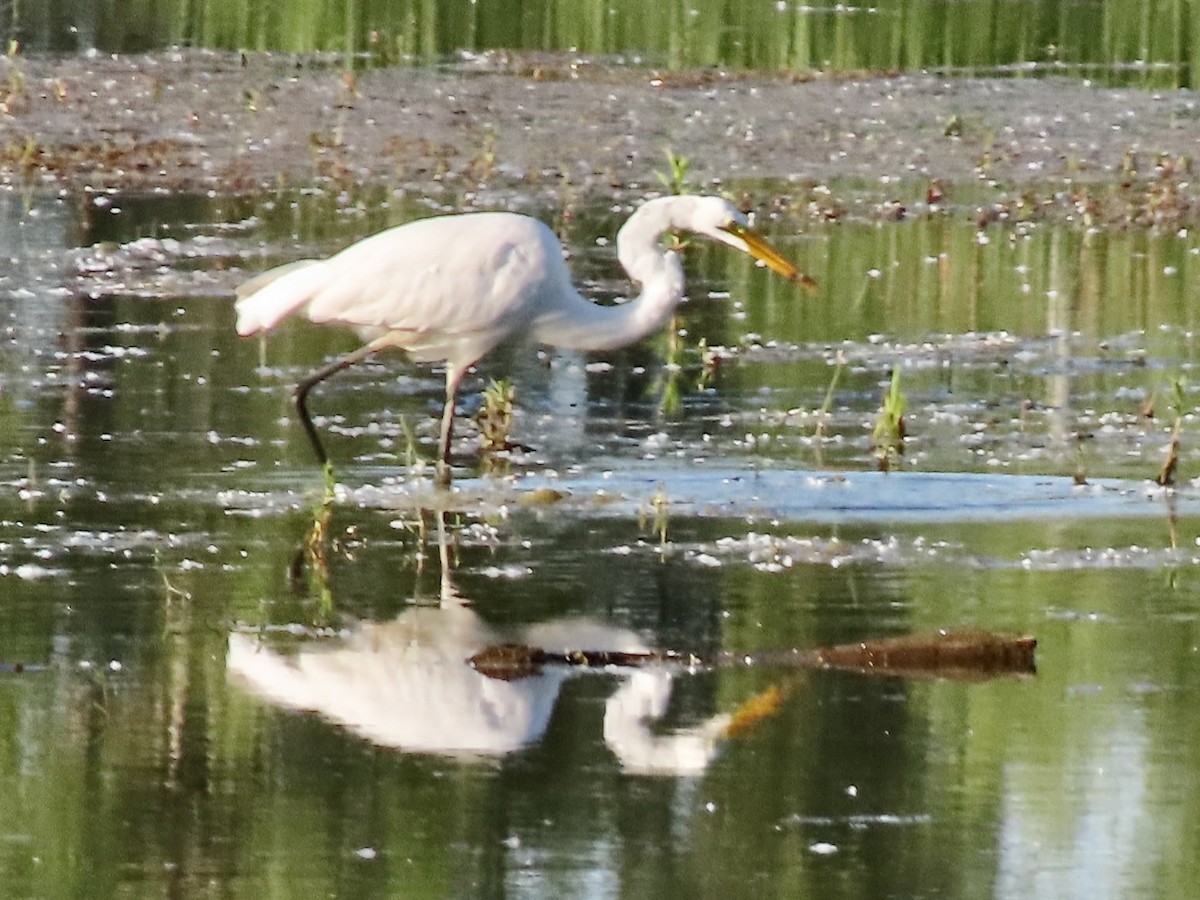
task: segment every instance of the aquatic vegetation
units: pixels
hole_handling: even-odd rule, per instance
[[[109,54],[178,46],[323,54],[337,69],[355,72],[367,67],[438,63],[458,53],[477,66],[503,67],[528,78],[568,81],[590,67],[608,67],[621,55],[635,56],[660,70],[660,84],[682,70],[694,79],[713,77],[711,71],[755,69],[785,73],[799,82],[826,72],[845,74],[923,71],[1020,76],[1059,74],[1162,87],[1189,84],[1198,23],[1177,0],[1120,0],[1086,5],[1056,0],[965,0],[951,4],[885,0],[867,7],[824,0],[813,3],[753,3],[732,8],[716,0],[696,0],[684,11],[670,5],[648,8],[635,0],[620,0],[586,11],[560,0],[527,3],[517,16],[506,6],[479,8],[468,0],[423,3],[416,0],[362,0],[351,7],[308,0],[291,0],[282,8],[266,0],[176,0],[150,16],[137,6],[98,13],[91,5],[75,5],[65,28],[62,15],[19,17],[23,37],[40,51],[80,52],[83,40]]]
[[[156,547],[154,553],[155,566],[159,573],[163,589],[167,597],[172,600],[191,601],[192,593],[176,585],[167,568],[163,563],[160,549]]]
[[[424,464],[419,453],[417,437],[406,416],[400,415],[399,420],[399,426],[403,444],[402,460],[406,469],[413,470]]]
[[[877,463],[881,470],[888,471],[895,463],[897,458],[903,455],[906,432],[905,414],[907,407],[907,399],[900,387],[900,369],[893,368],[888,388],[884,394],[872,434]]]
[[[486,184],[495,174],[497,162],[497,134],[495,128],[486,126],[481,129],[479,139],[479,148],[467,167],[467,175],[468,179],[479,184]]]
[[[660,554],[665,553],[667,547],[670,516],[669,512],[671,503],[664,484],[660,483],[651,497],[637,508],[637,521],[639,531],[648,532],[654,535],[658,541]]]
[[[658,180],[669,193],[676,195],[680,195],[694,192],[689,179],[689,172],[691,168],[691,160],[686,156],[676,152],[668,146],[663,152],[667,163],[667,171],[655,170],[655,175]]]
[[[846,367],[846,358],[843,350],[839,349],[835,358],[833,371],[821,405],[816,414],[816,423],[814,431],[814,438],[819,451],[821,439],[825,436],[825,430],[829,417],[838,383]]]
[[[1171,486],[1175,484],[1180,450],[1180,437],[1184,416],[1189,407],[1186,398],[1186,379],[1181,376],[1172,381],[1172,408],[1174,415],[1166,456],[1155,479],[1156,483],[1161,486]]]
[[[23,142],[19,141],[7,143],[0,154],[0,169],[13,169],[27,175],[38,167],[43,154],[42,149],[33,135],[28,135]]]
[[[20,45],[15,39],[9,41],[6,57],[8,72],[7,76],[0,88],[0,115],[14,115],[18,113],[26,101],[26,78],[23,66],[19,58],[20,54]]]
[[[485,453],[495,453],[511,449],[510,436],[515,413],[517,396],[516,387],[509,378],[492,379],[482,392],[483,404],[476,418],[480,431],[481,450]]]

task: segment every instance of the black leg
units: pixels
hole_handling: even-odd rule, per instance
[[[314,426],[307,408],[307,397],[312,388],[329,377],[361,361],[382,348],[372,342],[322,368],[299,383],[294,392],[295,403],[303,425],[321,465],[326,467],[328,458]]]

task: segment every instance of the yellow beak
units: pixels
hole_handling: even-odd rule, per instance
[[[817,288],[816,282],[784,257],[761,236],[746,226],[735,223],[720,228],[732,237],[731,243],[746,252],[783,277],[799,283],[809,293],[815,292]]]

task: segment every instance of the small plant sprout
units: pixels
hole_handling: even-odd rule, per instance
[[[480,184],[486,183],[495,173],[497,137],[496,131],[488,125],[483,130],[480,140],[480,149],[470,164],[470,168],[473,179]]]
[[[839,349],[836,354],[834,370],[822,404],[818,411],[817,420],[814,436],[818,441],[824,437],[826,426],[832,407],[835,391],[846,366],[846,358],[843,350]]]
[[[1086,441],[1092,436],[1088,433],[1081,431],[1074,434],[1075,442],[1075,469],[1072,476],[1073,482],[1076,486],[1083,486],[1087,484],[1085,458],[1085,454],[1084,450]]]
[[[332,503],[328,498],[312,507],[312,522],[305,534],[303,545],[304,559],[312,569],[327,571],[330,541],[330,529],[333,507]]]
[[[881,471],[889,471],[898,455],[902,455],[906,436],[905,412],[907,404],[907,400],[900,387],[900,374],[898,368],[894,368],[889,387],[884,395],[873,432],[876,459]]]
[[[483,406],[477,416],[477,421],[480,429],[481,449],[484,454],[490,454],[512,449],[513,446],[509,439],[512,427],[516,402],[516,388],[509,379],[491,380],[483,392]]]
[[[1176,378],[1172,384],[1172,399],[1171,404],[1174,415],[1174,420],[1171,431],[1171,436],[1166,456],[1155,480],[1159,486],[1173,486],[1176,481],[1177,468],[1179,459],[1180,441],[1180,436],[1186,404],[1186,379],[1181,376]]]
[[[329,563],[331,550],[336,549],[331,533],[333,509],[333,499],[327,488],[327,492],[323,500],[312,508],[312,521],[305,533],[300,549],[292,563],[291,578],[294,582],[299,582],[301,574],[307,568],[309,592],[317,599],[320,621],[327,620],[333,608],[332,592],[329,581]],[[327,485],[332,479],[332,468],[328,466]]]
[[[406,417],[400,415],[399,422],[400,433],[404,443],[404,461],[406,468],[413,470],[421,462],[417,447],[418,442],[415,434]]]
[[[676,153],[669,147],[663,149],[668,168],[666,172],[655,170],[655,174],[661,184],[671,193],[675,195],[683,195],[691,192],[691,187],[688,176],[691,165],[690,159],[684,155]]]
[[[659,538],[660,548],[666,548],[669,518],[669,502],[664,485],[660,483],[651,501],[654,514],[654,528]]]
[[[192,600],[192,593],[176,586],[172,581],[168,570],[161,557],[160,551],[156,548],[154,554],[154,565],[160,576],[168,600],[176,599],[187,601]]]
[[[664,485],[660,483],[654,494],[643,506],[639,506],[637,513],[638,529],[643,532],[651,531],[659,537],[660,552],[666,549],[669,521],[669,499]]]
[[[709,347],[706,339],[702,337],[697,344],[697,350],[701,358],[701,371],[696,384],[698,390],[704,390],[712,386],[716,379],[719,372],[722,360],[721,353],[717,350]]]
[[[326,461],[322,467],[323,487],[323,496],[322,505],[327,506],[331,505],[335,497],[336,487],[336,481],[332,465],[329,461]]]
[[[23,171],[28,172],[35,168],[41,153],[41,149],[36,139],[30,134],[26,140],[20,151],[20,155],[18,161],[19,166]]]

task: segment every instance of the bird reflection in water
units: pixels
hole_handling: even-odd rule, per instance
[[[582,647],[630,653],[646,653],[650,650],[633,631],[576,617],[500,632],[476,613],[454,587],[444,514],[436,515],[441,572],[440,601],[437,605],[411,606],[391,622],[362,622],[351,634],[334,642],[313,642],[293,653],[280,653],[251,633],[235,632],[229,636],[227,670],[234,683],[279,707],[315,713],[375,744],[408,752],[461,757],[499,757],[536,743],[546,731],[563,683],[585,670],[561,665],[543,666],[520,673],[519,677],[494,677],[472,666],[468,660],[485,648],[514,643],[556,651]],[[627,772],[701,774],[717,754],[732,719],[718,714],[688,729],[663,734],[650,726],[666,713],[678,667],[663,663],[622,670],[618,685],[604,706],[603,740]]]

